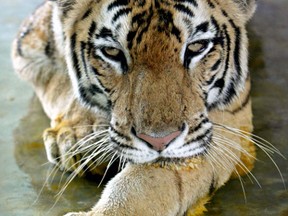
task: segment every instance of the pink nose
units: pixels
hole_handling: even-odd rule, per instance
[[[152,137],[148,135],[144,134],[138,134],[137,136],[141,139],[145,141],[151,145],[155,150],[160,151],[164,150],[169,143],[174,139],[178,137],[181,133],[181,131],[177,131],[163,137]]]

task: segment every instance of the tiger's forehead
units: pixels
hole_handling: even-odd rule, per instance
[[[100,32],[104,29],[109,31],[117,41],[129,49],[132,49],[133,44],[137,45],[148,37],[151,42],[154,37],[166,35],[171,38],[171,40],[183,43],[192,37],[196,37],[199,32],[211,34],[213,30],[209,24],[210,20],[206,17],[210,17],[211,10],[208,5],[203,3],[203,1],[189,0],[170,0],[166,1],[162,0],[116,0],[106,2],[102,5],[98,23],[99,23],[98,30]]]

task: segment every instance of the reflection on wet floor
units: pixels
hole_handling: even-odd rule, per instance
[[[0,215],[60,215],[69,211],[86,210],[93,206],[99,197],[101,192],[97,182],[82,178],[75,178],[56,204],[57,194],[62,187],[68,175],[56,170],[53,166],[47,163],[45,152],[41,137],[42,131],[49,126],[49,121],[45,116],[38,101],[35,97],[30,100],[31,91],[27,91],[28,96],[24,97],[12,96],[2,95],[1,99],[6,100],[6,103],[16,103],[13,107],[18,106],[20,110],[27,109],[27,113],[18,111],[23,115],[21,121],[15,120],[19,117],[7,117],[10,108],[0,109],[1,127],[0,147],[4,155],[1,158],[1,170],[5,170],[0,182],[1,188]],[[281,0],[262,0],[259,4],[258,10],[249,27],[250,43],[250,69],[253,86],[252,91],[254,114],[255,133],[273,143],[287,157],[288,147],[287,143],[288,105],[288,99],[287,95],[288,89],[288,25],[287,20],[288,2]],[[264,215],[277,215],[284,216],[288,215],[288,191],[284,189],[283,183],[277,169],[264,152],[258,151],[258,161],[253,172],[261,184],[262,188],[251,182],[248,177],[243,177],[244,190],[239,180],[232,180],[224,187],[218,191],[208,206],[208,215],[231,215],[235,216]],[[274,159],[280,168],[287,185],[288,173],[288,162],[276,154]],[[12,72],[7,59],[9,55],[0,56],[6,60],[0,60],[8,67],[7,74]],[[23,85],[23,89],[29,87],[22,83],[20,84],[14,77],[13,82]],[[30,104],[28,109],[18,104]],[[4,92],[3,87],[6,83],[1,83],[0,90]],[[10,121],[18,123],[7,124],[3,121]],[[14,146],[13,147],[12,132],[13,131]],[[8,53],[9,45],[5,49]]]

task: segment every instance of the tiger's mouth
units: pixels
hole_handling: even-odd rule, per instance
[[[153,140],[153,142],[160,140],[166,140],[162,137],[158,138],[149,138],[142,139],[142,137],[132,132],[129,139],[130,143],[127,136],[126,139],[119,138],[119,134],[116,129],[110,129],[110,136],[113,148],[117,153],[120,157],[122,157],[132,163],[137,164],[148,164],[159,167],[194,167],[195,161],[199,161],[199,159],[208,151],[210,146],[212,142],[212,123],[208,121],[202,121],[200,129],[196,128],[197,130],[189,128],[187,124],[182,128],[181,132],[172,133],[172,138],[167,136],[169,141],[169,142],[160,149],[155,143],[153,145],[149,144],[149,141]],[[175,133],[177,136],[173,137]]]

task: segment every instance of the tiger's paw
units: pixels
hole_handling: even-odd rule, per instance
[[[55,121],[54,127],[45,130],[43,136],[44,143],[48,160],[52,163],[57,165],[61,170],[75,172],[81,176],[86,172],[99,175],[103,175],[106,166],[104,164],[97,166],[99,163],[94,160],[96,156],[100,156],[98,152],[102,152],[100,146],[97,153],[96,149],[99,142],[103,147],[108,136],[107,127],[103,126],[96,121],[92,122],[77,120],[69,121],[59,117]]]

